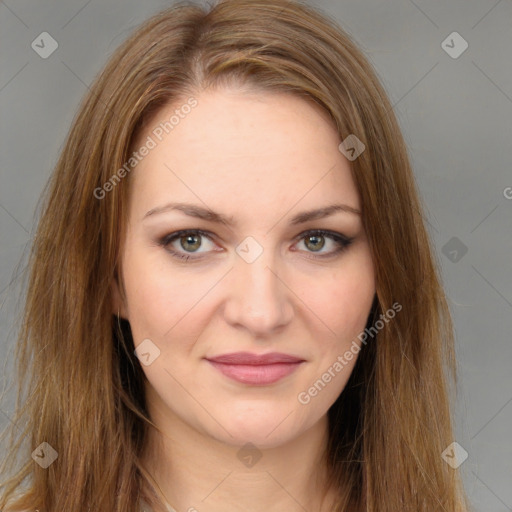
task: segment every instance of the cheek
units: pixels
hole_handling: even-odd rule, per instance
[[[321,324],[327,328],[328,335],[323,339],[330,340],[339,348],[340,344],[350,343],[365,327],[375,293],[375,287],[373,265],[368,251],[354,252],[340,267],[309,283],[308,288],[310,292],[304,287],[301,296],[307,297],[305,301],[312,314],[321,320]],[[332,345],[328,344],[326,351],[330,349]]]
[[[199,331],[202,318],[209,301],[205,295],[218,284],[219,276],[207,272],[203,274],[196,268],[176,270],[172,263],[162,257],[161,249],[155,249],[151,254],[133,244],[132,250],[126,252],[123,264],[125,285],[128,298],[128,314],[136,346],[144,338],[161,340],[178,335],[185,346],[188,339],[195,341],[195,330]],[[348,343],[364,329],[375,291],[374,286],[373,266],[367,247],[361,246],[347,255],[347,259],[338,268],[314,273],[307,278],[303,277],[291,287],[303,301],[311,318],[310,326],[317,325],[321,331],[316,334],[325,340],[332,340],[333,344],[324,345],[326,353],[342,344]]]
[[[158,253],[159,249],[155,249],[153,255],[135,247],[131,251],[127,251],[123,262],[124,276],[128,307],[128,315],[134,337],[135,343],[144,338],[162,339],[165,334],[180,326],[180,322],[197,300],[197,292],[190,285],[190,281],[185,274],[174,272],[171,276],[171,266],[164,261]]]

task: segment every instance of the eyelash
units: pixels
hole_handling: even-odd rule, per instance
[[[307,258],[315,260],[326,259],[342,253],[349,247],[354,240],[354,237],[347,237],[338,233],[330,231],[318,229],[319,230],[311,230],[301,233],[297,238],[298,241],[311,236],[323,236],[327,238],[331,238],[339,247],[327,254],[316,256],[307,256]],[[164,236],[158,240],[158,245],[163,247],[174,257],[182,261],[197,260],[203,259],[203,256],[191,256],[191,254],[183,254],[168,247],[173,241],[187,235],[197,235],[204,236],[213,242],[211,235],[207,232],[197,229],[191,229],[187,230],[183,230],[171,233]]]

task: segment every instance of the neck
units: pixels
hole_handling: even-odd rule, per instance
[[[335,490],[326,488],[327,472],[326,456],[328,420],[326,414],[306,432],[282,445],[263,450],[243,448],[226,444],[196,430],[166,409],[165,414],[151,410],[151,417],[162,433],[156,432],[152,427],[148,433],[148,441],[143,458],[143,463],[168,503],[176,510],[208,512],[232,512],[242,510],[249,512],[264,511],[304,512],[304,510],[315,510],[321,512],[333,510],[333,504],[337,494]]]

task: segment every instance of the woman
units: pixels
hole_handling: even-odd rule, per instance
[[[51,180],[30,261],[31,274],[18,356],[20,378],[30,373],[28,396],[15,421],[24,420],[30,441],[21,470],[4,483],[1,510],[77,511],[182,510],[205,512],[230,511],[468,511],[459,475],[440,455],[453,441],[449,393],[455,374],[451,319],[434,261],[406,149],[393,110],[371,66],[340,27],[310,7],[281,0],[225,0],[207,11],[194,4],[179,4],[151,18],[117,50],[83,102]],[[31,483],[16,500],[26,476]]]

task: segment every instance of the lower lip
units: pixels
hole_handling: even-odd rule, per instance
[[[213,366],[226,376],[236,381],[247,384],[254,385],[265,385],[274,383],[291,374],[299,367],[302,362],[292,363],[278,363],[266,365],[245,365],[220,363],[213,361],[207,361]]]

